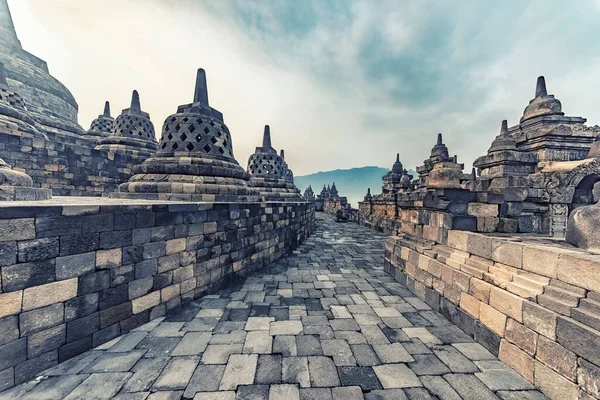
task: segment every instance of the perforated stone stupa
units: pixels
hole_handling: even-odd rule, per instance
[[[113,194],[114,197],[132,197],[149,199],[207,201],[260,201],[260,196],[257,189],[251,187],[248,183],[250,176],[236,161],[233,154],[231,134],[224,122],[222,113],[209,106],[205,71],[198,69],[193,103],[179,106],[176,113],[168,117],[163,124],[162,134],[157,153],[133,169],[134,176],[127,182],[120,185],[118,193]]]
[[[125,154],[130,153],[136,153],[148,157],[156,151],[157,145],[155,134],[154,126],[150,119],[149,114],[141,110],[140,100],[138,92],[135,89],[132,94],[131,106],[123,110],[114,122],[111,135],[101,139],[99,144],[95,150],[113,151],[112,152]]]
[[[271,145],[270,127],[267,124],[264,129],[262,146],[256,148],[255,153],[250,156],[248,163],[248,171],[251,175],[250,184],[258,189],[263,197],[268,201],[303,200],[300,192],[286,176],[288,169],[283,159]],[[284,154],[282,149],[281,154]]]
[[[92,121],[90,128],[87,132],[87,135],[96,137],[100,139],[110,136],[113,132],[115,120],[110,114],[110,104],[106,100],[103,113],[98,116],[97,118]]]

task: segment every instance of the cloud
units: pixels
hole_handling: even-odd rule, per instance
[[[201,66],[207,70],[211,104],[223,112],[233,135],[235,155],[242,166],[260,140],[263,124],[271,123],[274,146],[286,148],[286,158],[296,174],[366,165],[391,166],[397,151],[406,167],[418,166],[428,155],[438,132],[443,132],[446,145],[467,165],[486,151],[497,132],[502,118],[516,124],[533,93],[537,75],[546,75],[549,91],[559,97],[567,114],[588,117],[591,123],[600,123],[596,112],[600,89],[600,42],[595,34],[600,17],[598,1],[582,0],[574,4],[556,0],[460,2],[456,1],[338,0],[268,1],[168,0],[36,0],[10,1],[19,34],[25,48],[47,60],[51,70],[72,90],[80,104],[80,120],[84,126],[100,112],[104,99],[112,100],[115,110],[126,107],[132,88],[140,90],[143,108],[150,112],[157,128],[178,105],[190,101],[195,69]]]

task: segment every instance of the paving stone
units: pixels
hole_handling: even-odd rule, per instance
[[[333,357],[334,363],[338,366],[356,366],[356,361],[350,348],[348,344],[345,340],[339,339],[335,339],[331,340],[322,340],[321,343],[324,356],[329,356]]]
[[[226,364],[231,354],[237,354],[242,352],[243,345],[238,343],[234,344],[226,345],[211,345],[209,344],[202,356],[202,364]]]
[[[372,346],[378,357],[383,363],[392,363],[411,362],[415,361],[415,360],[400,343],[396,343],[392,344],[375,344]]]
[[[461,400],[461,398],[458,394],[443,377],[439,376],[421,376],[420,379],[424,386],[426,388],[433,394],[437,396],[438,398],[446,400]]]
[[[219,390],[236,390],[239,385],[250,385],[254,383],[254,378],[257,366],[258,356],[254,354],[234,354],[230,356],[225,369],[224,374],[219,387]]]
[[[457,373],[473,373],[478,372],[478,367],[466,357],[455,348],[451,346],[438,346],[433,349],[434,353],[452,372]]]
[[[376,390],[377,389],[383,389],[372,367],[338,367],[338,374],[342,386],[352,386],[357,385],[364,391]]]
[[[208,344],[211,339],[211,334],[207,332],[189,332],[185,334],[185,335],[169,355],[174,356],[183,356],[190,355],[188,356],[198,355],[203,352],[204,352]]]
[[[478,343],[458,343],[453,345],[454,347],[471,360],[494,360],[497,358]]]
[[[269,392],[269,400],[300,400],[300,391],[296,385],[282,384],[272,385],[271,384]]]
[[[331,389],[327,388],[310,388],[306,389],[302,388],[304,389],[300,389],[300,400],[333,400]]]
[[[337,319],[330,321],[331,326],[334,331],[359,331],[362,329],[361,328],[354,319]]]
[[[121,391],[125,393],[148,391],[152,385],[169,361],[169,358],[164,357],[162,358],[142,358],[132,369],[133,375],[124,386]]]
[[[364,399],[362,391],[360,387],[356,386],[348,386],[344,387],[340,387],[332,388],[332,394],[333,400],[362,400]]]
[[[322,349],[321,343],[317,337],[313,335],[300,335],[296,336],[296,340],[297,352],[298,356],[318,356],[323,354]]]
[[[153,384],[152,390],[180,390],[185,389],[197,366],[199,361],[199,357],[173,357]]]
[[[173,350],[179,343],[181,339],[180,338],[164,337],[166,338],[158,337],[145,337],[137,346],[138,349],[146,349],[147,351],[144,357],[165,357],[170,355]]]
[[[424,355],[413,355],[415,361],[408,364],[410,368],[415,374],[419,375],[442,375],[451,372],[449,368],[443,363],[433,354],[428,354]]]
[[[55,376],[38,383],[38,384],[20,399],[27,400],[35,400],[47,398],[48,399],[63,399],[78,386],[90,376],[86,374],[81,374],[79,375],[75,375]]]
[[[255,383],[260,384],[276,384],[282,382],[282,355],[259,355],[256,373],[255,378]]]
[[[92,399],[96,400],[105,399],[111,399],[121,388],[130,377],[132,374],[128,372],[121,373],[93,373],[63,399],[67,400]]]
[[[378,326],[364,326],[360,329],[363,335],[369,344],[373,345],[382,344],[391,344],[388,338]]]
[[[269,385],[245,385],[243,386],[239,386],[236,395],[236,400],[269,400]]]
[[[419,387],[423,385],[414,372],[409,369],[405,364],[386,364],[372,367],[384,388],[387,389],[413,387]]]
[[[108,351],[113,352],[125,352],[130,351],[136,347],[141,342],[146,338],[147,334],[146,332],[130,332],[129,334],[123,335],[117,343],[111,347]]]
[[[331,358],[322,356],[318,357],[308,357],[311,387],[332,387],[339,386],[340,382],[335,365]]]
[[[281,354],[284,356],[297,356],[296,340],[295,336],[284,335],[274,336],[273,344],[273,348],[272,352]]]
[[[84,373],[117,372],[127,372],[141,359],[146,350],[138,350],[125,353],[104,353],[82,371]]]
[[[303,331],[303,326],[301,321],[293,321],[275,321],[270,323],[270,333],[272,336],[281,335],[299,335]]]
[[[443,377],[464,400],[488,400],[497,399],[497,397],[474,375],[460,374],[448,374]]]
[[[301,388],[310,387],[310,380],[308,362],[308,357],[283,357],[282,362],[282,379],[284,383],[297,383]]]
[[[201,392],[208,392],[217,391],[225,370],[225,365],[203,365],[198,365],[191,378],[184,392],[184,398],[193,398],[196,393]]]
[[[375,390],[365,394],[364,400],[409,400],[405,393],[402,389],[386,389],[384,390]]]
[[[493,391],[504,390],[531,390],[536,388],[528,382],[522,377],[514,371],[508,370],[492,370],[475,374],[483,383]]]
[[[407,396],[409,400],[436,400],[435,398],[431,396],[427,390],[423,388],[408,388],[404,389],[404,391]]]
[[[235,400],[236,395],[236,391],[221,391],[219,392],[213,392],[197,393],[195,397],[194,396],[194,400]]]

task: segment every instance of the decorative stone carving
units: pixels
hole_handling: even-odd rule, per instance
[[[46,200],[51,198],[51,189],[35,188],[33,186],[33,179],[28,175],[19,171],[13,170],[4,160],[0,159],[0,201],[18,201],[41,200]]]
[[[154,126],[150,119],[149,114],[141,110],[140,101],[138,92],[135,89],[132,94],[131,106],[123,111],[115,120],[112,129],[112,133],[108,136],[100,140],[97,150],[111,151],[117,153],[128,153],[135,152],[143,156],[149,157],[156,151],[157,147]]]
[[[223,121],[223,114],[209,105],[205,71],[198,69],[193,103],[179,106],[176,113],[168,117],[164,122],[161,139],[158,150],[154,155],[133,169],[134,174],[129,181],[120,185],[119,190],[113,197],[129,197],[172,200],[215,201],[261,201],[258,190],[248,184],[250,176],[238,163],[233,156],[232,139],[229,130]]]
[[[90,128],[87,132],[87,135],[94,136],[100,138],[108,137],[113,133],[113,129],[115,121],[110,114],[110,105],[107,100],[105,103],[103,114],[100,114],[97,118],[92,121]]]
[[[287,169],[283,159],[278,154],[271,144],[270,128],[267,124],[264,129],[262,146],[256,148],[255,153],[250,156],[247,170],[251,175],[250,182],[251,186],[256,187],[267,201],[281,201],[292,200],[296,201],[301,200],[300,191],[286,177],[286,173]]]
[[[593,190],[593,196],[596,204],[580,207],[574,210],[569,216],[566,229],[566,241],[571,244],[582,249],[593,253],[600,254],[600,234],[597,227],[600,226],[600,182],[594,185]]]
[[[38,131],[35,120],[28,111],[22,97],[8,86],[6,79],[6,75],[4,65],[0,62],[0,126],[10,130],[16,130],[22,132],[28,133],[37,137],[47,139],[46,135]]]

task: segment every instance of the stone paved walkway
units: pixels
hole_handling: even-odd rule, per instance
[[[329,216],[319,215],[316,233],[293,254],[254,274],[238,286],[198,300],[165,318],[155,320],[125,335],[44,372],[42,377],[0,394],[0,399],[71,399],[169,400],[182,398],[200,400],[267,399],[271,400],[440,399],[545,399],[533,387],[383,271],[383,249],[385,236],[353,224],[336,224]]]

